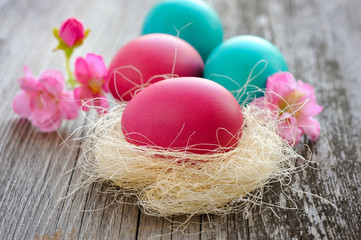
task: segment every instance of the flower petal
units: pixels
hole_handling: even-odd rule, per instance
[[[103,114],[106,113],[109,107],[108,101],[105,95],[100,95],[95,98],[94,97],[93,104],[97,109],[97,111],[99,114]]]
[[[305,97],[315,101],[316,99],[316,98],[315,94],[314,89],[311,85],[304,83],[300,80],[298,80],[297,83],[297,89],[302,92]]]
[[[271,93],[276,93],[277,96],[284,97],[286,96],[295,90],[297,86],[296,81],[293,76],[293,75],[288,72],[280,72],[272,75],[273,76],[268,77],[266,87]]]
[[[78,117],[79,107],[79,106],[74,99],[74,95],[73,91],[66,91],[62,93],[62,97],[60,102],[59,103],[58,107],[60,112],[60,114],[63,119],[73,119]]]
[[[104,83],[107,74],[107,70],[105,64],[101,55],[98,55],[90,53],[86,55],[86,59],[88,66],[89,71],[92,79],[102,79]]]
[[[284,139],[292,146],[297,145],[302,137],[303,133],[302,129],[299,128],[297,123],[297,119],[289,114],[290,113],[283,113],[280,117],[280,122],[278,126],[279,128],[279,135]]]
[[[91,73],[89,69],[88,65],[85,59],[81,57],[78,57],[75,62],[75,68],[74,73],[79,83],[83,84],[87,84],[92,78]]]
[[[33,125],[40,129],[41,131],[46,132],[50,132],[55,130],[60,127],[62,121],[60,116],[58,115],[53,115],[48,111],[44,109],[36,109],[33,113],[31,117],[31,122],[32,120]]]
[[[93,100],[92,100],[94,97],[93,92],[86,86],[82,86],[74,89],[74,96],[75,100],[77,100],[78,105],[82,107],[80,108],[84,111],[88,111],[89,110]]]
[[[278,106],[273,104],[270,100],[270,98],[267,94],[266,96],[256,98],[249,104],[251,104],[258,107],[262,109],[265,108],[267,108],[273,112],[278,112],[279,110]]]
[[[50,132],[54,131],[60,127],[62,122],[62,119],[60,118],[56,118],[58,119],[49,120],[43,124],[44,125],[39,126],[39,129],[44,132]]]
[[[18,83],[19,83],[21,89],[28,91],[33,91],[35,92],[39,90],[39,85],[37,80],[33,75],[31,70],[30,67],[26,66],[23,67],[24,75],[24,76],[18,79]]]
[[[318,114],[322,112],[323,108],[323,106],[318,105],[316,101],[317,100],[311,99],[306,99],[304,98],[300,101],[305,102],[306,102],[302,107],[300,110],[300,114],[303,116],[308,117],[316,116]]]
[[[16,96],[13,101],[12,104],[13,111],[21,117],[23,118],[27,118],[30,117],[31,114],[33,109],[32,108],[31,99],[31,95],[29,94],[25,91],[20,91]]]
[[[302,128],[302,129],[306,135],[308,135],[312,141],[313,141],[317,140],[320,134],[320,125],[317,120],[311,117],[308,117],[300,119],[298,123],[300,128]]]
[[[254,99],[251,103],[248,104],[255,106],[256,106],[263,109],[264,108],[268,107],[268,105],[265,97],[263,96],[264,97],[259,97]]]
[[[104,84],[102,86],[102,90],[107,93],[109,93],[109,87],[108,89],[107,79],[105,79]]]
[[[60,38],[70,47],[71,47],[79,40],[83,38],[85,34],[84,29],[82,22],[75,18],[69,18],[60,26],[59,33]]]
[[[58,114],[58,108],[57,104],[59,100],[60,99],[54,99],[52,95],[47,93],[41,93],[36,99],[37,102],[35,102],[34,107],[34,111],[38,111],[42,110],[48,112],[50,118],[53,118],[53,116],[57,116]]]
[[[52,70],[47,70],[41,74],[39,78],[39,83],[44,91],[45,91],[56,97],[59,97],[65,86],[65,82],[62,73],[58,71]]]

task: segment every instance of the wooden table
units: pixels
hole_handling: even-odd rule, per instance
[[[60,52],[50,52],[57,44],[50,31],[71,15],[83,20],[86,27],[93,29],[84,46],[77,50],[74,55],[83,56],[88,52],[102,54],[108,65],[118,48],[139,35],[143,19],[156,0],[87,0],[67,1],[19,0],[0,0],[0,122],[0,239],[205,239],[361,239],[361,163],[360,152],[361,130],[361,0],[310,1],[298,0],[294,1],[278,0],[270,1],[208,0],[220,15],[224,25],[226,38],[242,34],[255,34],[270,40],[282,51],[289,65],[290,71],[297,77],[314,86],[320,103],[325,106],[324,112],[318,117],[322,127],[322,135],[316,143],[305,140],[312,152],[312,164],[303,171],[293,175],[293,182],[290,187],[282,190],[276,183],[264,197],[263,202],[277,204],[278,208],[265,205],[254,208],[247,219],[243,218],[242,213],[232,214],[224,218],[210,215],[211,225],[207,216],[194,216],[186,231],[187,236],[180,232],[170,233],[171,221],[144,215],[137,206],[126,204],[112,204],[112,195],[100,193],[106,189],[102,184],[94,184],[78,190],[76,186],[82,174],[77,170],[79,154],[82,142],[77,140],[62,142],[77,128],[87,123],[84,117],[64,123],[57,133],[40,133],[27,121],[16,116],[11,109],[11,102],[19,88],[16,79],[22,76],[22,65],[29,65],[36,75],[49,68],[65,71],[64,57]],[[301,154],[309,158],[308,148],[302,145],[296,149]],[[173,220],[185,220],[182,216]]]

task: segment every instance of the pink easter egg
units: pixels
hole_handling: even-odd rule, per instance
[[[121,122],[123,133],[127,141],[138,146],[146,146],[151,148],[168,149],[184,151],[190,153],[204,154],[216,152],[226,152],[236,147],[242,134],[243,124],[243,117],[242,110],[238,102],[232,94],[222,86],[212,81],[201,78],[191,77],[183,77],[160,81],[144,89],[131,100],[125,108],[123,113]]]
[[[174,36],[166,34],[148,34],[137,38],[131,41],[120,49],[114,57],[109,67],[108,82],[108,87],[114,98],[123,101],[129,101],[138,92],[144,88],[156,82],[174,77],[182,77],[189,76],[198,77],[202,76],[204,66],[204,62],[199,54],[190,44],[183,40]]]

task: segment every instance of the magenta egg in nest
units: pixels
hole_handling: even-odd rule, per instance
[[[136,95],[128,104],[125,108],[121,122],[123,133],[127,141],[136,145],[167,150],[167,149],[183,151],[190,153],[204,154],[229,151],[237,146],[239,140],[242,134],[243,122],[243,117],[242,110],[237,101],[231,93],[219,84],[212,81],[201,78],[191,77],[185,77],[165,80],[154,84],[146,88]]]

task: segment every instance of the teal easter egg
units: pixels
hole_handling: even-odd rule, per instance
[[[234,37],[224,42],[213,51],[206,62],[204,73],[204,78],[212,80],[220,84],[233,93],[234,96],[236,97],[240,104],[248,102],[255,98],[263,95],[263,91],[266,87],[267,78],[273,74],[280,71],[288,71],[288,66],[281,52],[270,42],[260,37],[248,35],[243,35],[241,36]]]
[[[200,54],[205,61],[214,48],[216,48],[223,40],[223,28],[220,19],[215,11],[205,2],[201,0],[166,0],[156,4],[148,14],[145,20],[142,33],[144,34],[155,33],[164,33],[176,36],[180,30],[179,37],[191,44]]]

